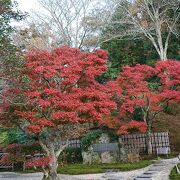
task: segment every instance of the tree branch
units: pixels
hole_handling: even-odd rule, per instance
[[[59,150],[55,153],[56,158],[58,158],[61,153],[69,144],[69,141],[68,138],[65,144],[65,145],[60,146]]]

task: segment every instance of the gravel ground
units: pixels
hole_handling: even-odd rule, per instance
[[[174,159],[169,159],[157,161],[149,168],[148,169],[148,170],[137,176],[134,180],[143,180],[143,178],[147,180],[169,180],[169,175],[174,166],[178,163],[179,163],[179,159],[177,158],[172,158]]]
[[[159,172],[158,174],[153,177],[153,180],[169,180],[169,175],[174,166],[178,163],[179,163],[179,159],[177,158],[173,158],[175,159],[171,159],[163,160],[159,163],[162,165],[162,168]]]
[[[24,174],[20,173],[8,172],[0,172],[0,180],[42,180],[43,174],[44,173],[30,173]]]
[[[169,176],[170,172],[175,165],[179,162],[178,158],[174,158],[172,159],[163,160],[156,162],[156,163],[145,168],[131,171],[123,172],[112,172],[97,174],[74,175],[65,175],[59,174],[60,179],[63,180],[143,180],[143,176],[145,180],[169,180]],[[41,180],[43,175],[42,173],[34,173],[24,174],[9,172],[1,172],[0,175],[0,180]]]
[[[71,175],[73,176],[65,175],[59,175],[59,177],[63,180],[130,180],[134,178],[140,174],[141,174],[146,171],[147,171],[150,166],[149,165],[148,167],[141,169],[125,172],[118,172],[106,173],[94,174],[78,175]]]

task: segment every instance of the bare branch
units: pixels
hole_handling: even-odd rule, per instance
[[[127,36],[131,37],[133,39],[139,35],[143,35],[150,40],[157,52],[161,60],[167,60],[167,54],[168,44],[171,34],[176,34],[174,35],[179,36],[178,31],[176,31],[176,27],[178,23],[180,17],[179,8],[179,4],[177,0],[166,1],[164,0],[159,1],[153,0],[144,0],[140,1],[136,0],[131,2],[123,0],[116,1],[118,7],[117,12],[121,11],[121,17],[119,18],[112,19],[108,23],[108,27],[113,29],[114,25],[124,28],[120,28],[120,31],[104,33],[103,41],[106,42],[114,38],[123,38]],[[167,32],[167,36],[165,38],[163,32]]]

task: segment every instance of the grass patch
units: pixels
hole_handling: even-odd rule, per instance
[[[123,163],[123,162],[115,164],[99,164],[93,165],[75,164],[68,164],[63,166],[65,167],[61,167],[59,166],[57,171],[59,172],[57,173],[64,174],[76,175],[81,174],[88,174],[103,173],[108,169],[112,169],[118,171],[126,171],[138,169],[143,168],[153,163],[153,161],[149,160],[140,160],[142,161],[131,163]],[[27,169],[24,171],[20,170],[16,170],[16,172],[21,173],[32,173],[39,172],[43,171],[39,168],[35,169]],[[1,171],[0,172],[4,171],[5,172],[7,170],[4,169]],[[7,171],[12,171],[13,170],[9,170]]]
[[[63,174],[68,174],[72,175],[83,174],[100,173],[106,172],[104,171],[107,169],[112,169],[122,171],[126,171],[138,169],[143,168],[153,163],[151,162],[153,161],[145,160],[140,160],[142,161],[131,163],[126,163],[108,164],[101,164],[93,165],[75,164],[66,165],[63,167],[58,167],[58,173]]]
[[[174,167],[171,172],[169,178],[171,180],[180,180],[180,174],[177,174],[176,167]],[[180,168],[180,164],[178,164],[179,170]]]

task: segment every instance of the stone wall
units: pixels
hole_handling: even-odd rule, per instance
[[[95,152],[93,149],[93,144],[105,144],[111,143],[110,141],[110,137],[108,136],[109,135],[104,133],[92,143],[92,145],[89,146],[87,150],[82,152],[83,162],[85,164],[102,164],[104,163],[109,164],[116,163],[121,161],[126,162],[135,162],[139,161],[140,157],[138,152],[134,151],[129,152],[128,149],[125,148],[123,144],[123,142],[121,138],[119,138],[118,142],[119,146],[119,150],[117,151],[113,151]]]
[[[83,161],[84,164],[93,164],[110,163],[116,163],[118,162],[120,158],[119,157],[119,152],[108,152],[110,151],[102,152],[94,152],[93,150],[93,146],[91,145],[88,149],[87,151],[83,151],[82,153]],[[110,143],[110,136],[109,138],[108,134],[103,133],[100,137],[101,138],[96,139],[93,143],[98,144]]]

